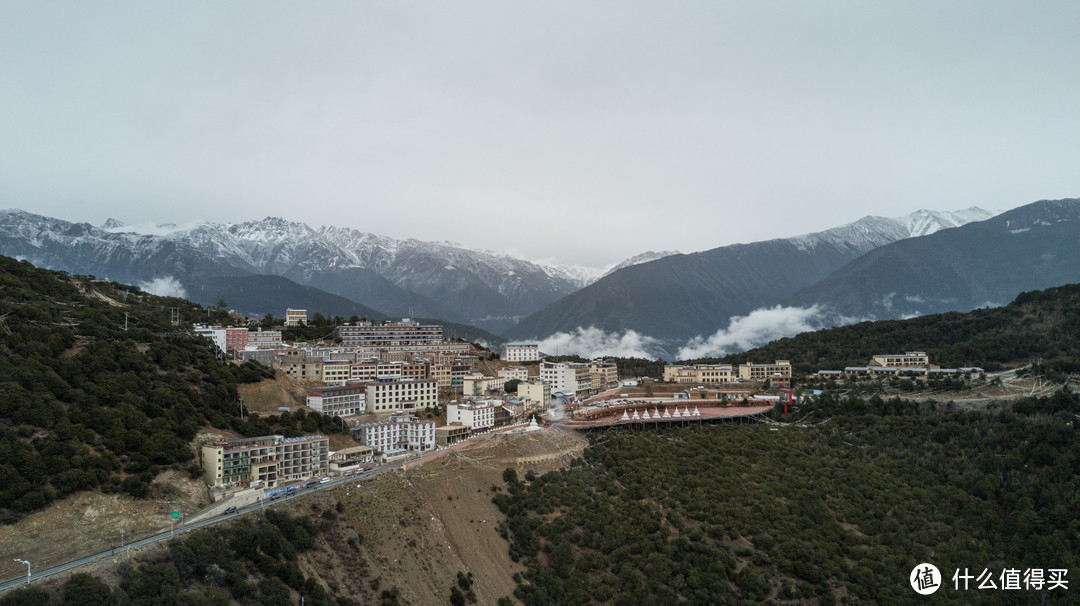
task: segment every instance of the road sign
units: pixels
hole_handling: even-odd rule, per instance
[[[170,513],[170,517],[174,519],[179,519],[181,516],[179,511],[171,511]]]

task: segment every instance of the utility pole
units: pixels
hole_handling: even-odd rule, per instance
[[[239,398],[240,411],[241,415],[241,419],[243,422],[244,418],[244,407],[243,409],[244,400],[243,398]]]
[[[31,579],[31,566],[30,562],[16,557],[13,561],[21,563],[26,564],[27,568],[27,579],[26,583],[29,584]]]
[[[121,551],[123,551],[125,543],[124,544],[125,529],[120,529],[121,539]]]

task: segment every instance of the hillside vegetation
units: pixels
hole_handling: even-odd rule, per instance
[[[523,481],[508,469],[508,489],[494,498],[509,520],[503,528],[512,558],[526,565],[515,595],[526,604],[758,604],[772,598],[787,603],[902,604],[921,598],[908,586],[908,573],[920,562],[936,563],[947,581],[934,600],[952,603],[1067,603],[1075,590],[955,591],[950,577],[957,568],[992,571],[1061,568],[1077,571],[1080,545],[1080,443],[1073,425],[1080,408],[1080,397],[1062,391],[1050,398],[1032,398],[988,411],[960,412],[946,404],[930,405],[899,401],[822,398],[802,409],[810,416],[800,425],[715,425],[653,431],[595,433],[580,465]]]
[[[151,296],[134,287],[38,269],[27,263],[0,256],[0,398],[0,522],[9,523],[75,491],[96,489],[146,497],[151,480],[163,469],[174,468],[199,473],[190,443],[203,426],[227,428],[245,435],[333,431],[332,419],[320,415],[238,418],[237,385],[273,377],[269,369],[253,363],[238,365],[223,362],[213,344],[184,328],[195,322],[234,323],[229,315],[179,299]],[[173,325],[173,313],[179,313],[179,324]]]
[[[748,360],[757,362],[786,358],[801,372],[865,365],[873,354],[924,351],[928,353],[932,363],[947,367],[979,366],[993,371],[1009,364],[1025,363],[1035,356],[1060,363],[1080,356],[1080,285],[1068,285],[1051,289],[1023,293],[1007,306],[925,316],[911,319],[869,322],[806,333],[776,341],[758,348],[720,358],[704,359],[700,362],[742,363]]]

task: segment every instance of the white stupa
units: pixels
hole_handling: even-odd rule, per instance
[[[691,415],[690,410],[689,412],[688,406],[684,406],[683,416],[686,417],[690,417]]]
[[[697,406],[696,406],[694,411],[693,411],[692,415],[696,417],[701,416],[701,414]]]
[[[534,416],[530,422],[529,426],[527,427],[526,432],[538,431],[541,429],[538,425]]]
[[[662,416],[664,417],[662,418],[671,418],[672,414],[671,416],[670,410],[666,408]]]
[[[630,420],[630,418],[625,409],[621,418],[622,421],[626,421]]]
[[[649,413],[647,409],[645,409],[642,415],[643,420],[650,420],[651,418]]]
[[[634,420],[638,420],[640,419],[640,415],[638,411],[636,409],[631,418]]]
[[[673,414],[672,413],[672,417],[676,418],[680,418],[682,416],[681,414],[676,407]]]

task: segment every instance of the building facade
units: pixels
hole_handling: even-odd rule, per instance
[[[292,309],[290,308],[286,310],[285,325],[287,327],[307,326],[308,322],[307,310],[301,309]]]
[[[202,459],[205,481],[212,486],[247,485],[256,484],[266,488],[272,488],[291,481],[302,480],[325,474],[329,469],[329,440],[324,436],[316,435],[288,438],[278,435],[271,435],[209,444],[202,446]]]
[[[399,322],[383,322],[379,323],[363,322],[352,325],[337,326],[337,333],[344,344],[351,346],[380,348],[378,347],[419,347],[437,345],[443,342],[443,327],[439,325],[424,325],[406,318]]]
[[[888,367],[895,367],[899,368],[908,367],[931,368],[928,356],[925,352],[907,352],[903,354],[878,354],[873,356],[869,366]]]
[[[792,375],[792,368],[790,362],[786,360],[778,360],[773,364],[760,364],[748,363],[738,365],[738,373],[740,379],[755,381],[764,381],[771,378],[775,375],[790,378]]]
[[[346,417],[364,414],[366,409],[367,385],[354,383],[339,386],[311,389],[307,390],[306,406],[321,413],[341,417]]]
[[[379,381],[366,384],[366,400],[367,412],[384,413],[399,411],[412,411],[436,406],[438,402],[438,386],[435,380],[403,380],[399,381]]]
[[[506,343],[503,359],[510,362],[532,362],[541,360],[538,343],[531,343],[520,342],[516,343]]]
[[[494,426],[496,408],[501,406],[501,401],[486,401],[473,403],[465,402],[452,402],[448,404],[446,412],[448,424],[459,424],[471,427],[474,432]]]
[[[387,421],[363,424],[353,429],[354,440],[375,450],[378,455],[393,456],[410,452],[421,452],[435,449],[435,421],[422,421],[413,415],[398,414],[391,416]]]
[[[738,376],[733,366],[729,364],[713,365],[698,364],[700,365],[669,365],[664,367],[664,382],[694,384],[719,384],[737,381]]]

